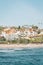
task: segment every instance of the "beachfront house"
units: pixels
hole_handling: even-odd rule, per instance
[[[41,31],[40,34],[43,34],[43,29],[39,30]]]
[[[32,28],[28,28],[30,29],[26,29],[24,32],[24,34],[28,37],[37,35],[37,32],[35,30],[34,32]]]
[[[4,29],[2,32],[3,37],[4,36],[6,40],[13,40],[18,38],[18,34],[17,36],[16,31],[15,29],[6,28],[8,29]]]

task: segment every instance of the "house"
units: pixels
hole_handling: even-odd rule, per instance
[[[41,31],[40,34],[43,34],[43,29],[39,30]]]
[[[17,33],[15,29],[7,28],[8,29],[4,29],[2,32],[2,34],[6,39],[7,40],[13,40],[19,37],[18,36],[16,33]]]
[[[37,32],[33,31],[33,29],[31,28],[27,29],[24,31],[24,33],[27,37],[28,35],[28,37],[37,35]]]

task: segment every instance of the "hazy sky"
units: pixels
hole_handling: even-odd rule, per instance
[[[34,25],[32,24],[38,25],[42,27],[43,26],[43,0],[0,0],[0,25],[14,25],[18,26],[19,25]],[[39,24],[39,22],[42,23],[42,24]]]

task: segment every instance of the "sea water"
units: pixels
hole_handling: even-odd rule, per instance
[[[0,65],[43,65],[43,48],[20,48],[22,49],[18,48],[20,49],[0,49]]]

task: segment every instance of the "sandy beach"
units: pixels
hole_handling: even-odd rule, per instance
[[[43,48],[43,44],[0,44],[0,48],[10,48],[8,49],[13,48]]]

